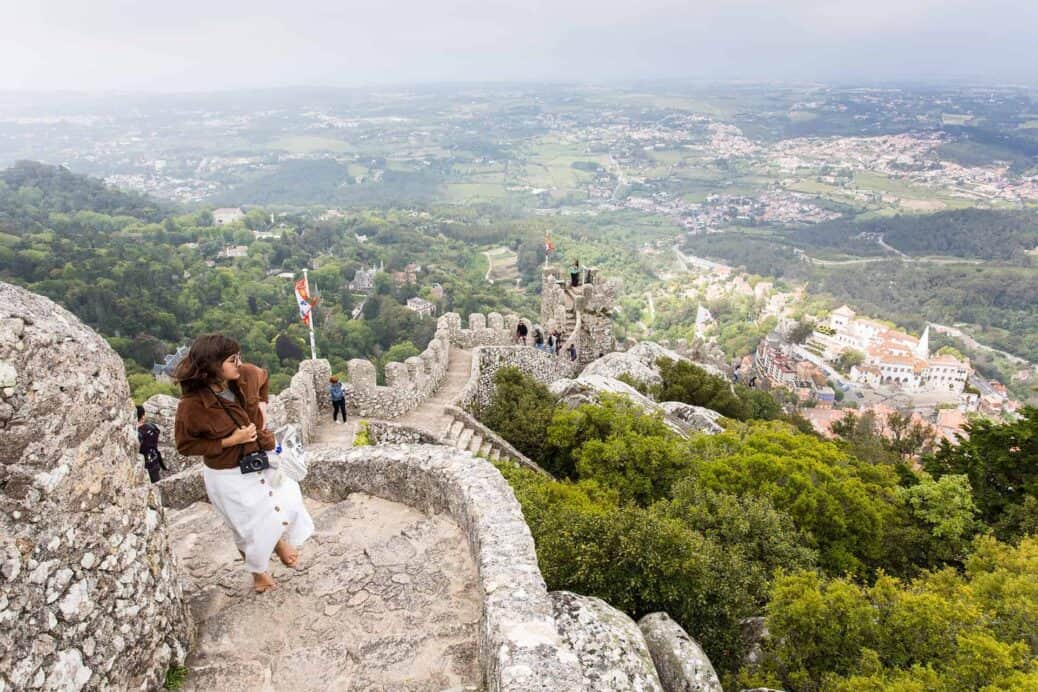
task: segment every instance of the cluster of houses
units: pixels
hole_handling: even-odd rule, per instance
[[[812,402],[819,408],[832,408],[836,400],[835,390],[829,385],[827,376],[819,367],[809,361],[795,358],[791,349],[777,334],[772,334],[761,340],[755,353],[753,361],[753,367],[758,376],[764,378],[770,387],[789,390],[795,394],[799,403],[804,404]]]
[[[888,385],[910,392],[945,392],[962,393],[972,370],[968,361],[949,354],[932,355],[929,350],[929,327],[917,338],[871,319],[860,317],[846,304],[831,313],[826,323],[816,328],[810,343],[821,351],[822,357],[831,362],[836,361],[843,353],[853,350],[862,354],[863,362],[852,367],[849,375],[853,381],[871,386]]]

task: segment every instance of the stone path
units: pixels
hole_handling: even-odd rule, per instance
[[[447,373],[439,388],[434,395],[417,408],[406,414],[391,420],[398,423],[421,429],[437,437],[441,435],[449,420],[443,413],[443,408],[455,401],[470,378],[472,357],[471,351],[451,347]]]
[[[470,378],[472,355],[471,351],[451,347],[447,372],[437,392],[417,408],[401,416],[385,420],[421,429],[437,438],[441,436],[450,419],[443,414],[443,407],[455,401]],[[345,448],[352,447],[358,427],[359,418],[352,415],[346,425],[325,420],[316,430],[311,445],[332,446]]]
[[[171,538],[182,568],[182,584],[197,627],[197,640],[187,662],[188,674],[184,689],[209,692],[253,691],[382,690],[416,691],[481,689],[477,645],[481,605],[475,570],[461,531],[448,516],[426,516],[411,507],[355,493],[335,505],[306,500],[318,531],[303,547],[300,570],[291,570],[272,561],[272,572],[280,587],[257,597],[228,533],[209,504],[202,502],[180,511],[167,510]]]

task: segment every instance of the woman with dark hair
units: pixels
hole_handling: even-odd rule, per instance
[[[270,554],[275,553],[286,566],[295,567],[300,559],[297,549],[313,532],[313,523],[303,503],[298,484],[282,475],[276,475],[266,462],[265,451],[275,448],[274,434],[265,429],[268,392],[268,375],[261,367],[241,362],[239,343],[219,333],[198,336],[173,375],[183,391],[175,421],[175,435],[178,451],[185,456],[202,455],[204,460],[203,477],[210,502],[230,529],[235,543],[253,577],[255,592],[261,593],[276,586],[269,572]]]

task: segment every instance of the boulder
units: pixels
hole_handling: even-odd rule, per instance
[[[743,659],[744,665],[750,668],[754,668],[759,665],[763,658],[763,649],[770,635],[767,626],[766,618],[762,616],[748,617],[740,621],[740,633],[745,646],[746,653]]]
[[[163,510],[145,472],[138,453],[135,413],[121,359],[100,336],[48,299],[0,281],[0,401],[0,681],[14,689],[148,689],[161,687],[167,668],[183,661],[191,633],[191,623],[176,574],[176,563],[168,541]]]
[[[699,644],[663,611],[644,616],[638,624],[643,634],[665,692],[722,692],[720,681],[708,657]]]
[[[718,422],[723,416],[718,412],[708,408],[679,402],[664,402],[659,405],[669,420],[677,422],[687,432],[697,432],[711,434],[716,434],[722,432],[723,428]]]
[[[590,375],[585,372],[575,379],[559,379],[549,384],[549,390],[560,398],[560,402],[571,409],[584,404],[599,404],[603,394],[623,395],[648,414],[660,414],[668,427],[677,434],[686,437],[696,433],[715,434],[724,430],[717,422],[722,416],[714,410],[677,402],[665,402],[661,404],[655,402],[620,380],[600,375]]]
[[[632,619],[600,599],[557,590],[550,594],[558,630],[563,639],[576,654],[583,673],[586,688],[590,690],[630,690],[636,692],[663,692],[663,688],[641,631]]]

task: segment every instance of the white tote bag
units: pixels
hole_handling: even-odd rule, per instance
[[[272,467],[276,464],[280,474],[298,483],[303,480],[307,474],[308,469],[305,451],[296,429],[293,425],[285,425],[275,430],[276,446],[274,452],[271,456]]]

